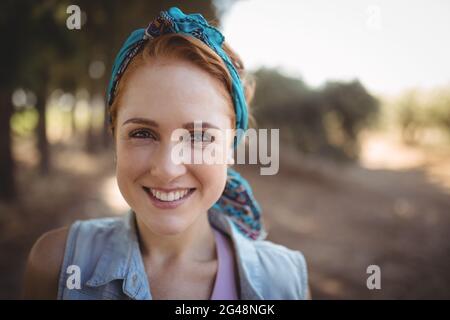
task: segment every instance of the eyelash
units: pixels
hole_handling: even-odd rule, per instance
[[[138,129],[136,130],[132,130],[134,131],[130,132],[129,137],[139,139],[145,139],[149,137],[138,137],[137,134],[141,133],[145,133],[151,135],[154,139],[155,137],[151,131],[147,130]]]
[[[144,133],[146,133],[150,135],[155,139],[155,135],[151,132],[148,130],[139,129],[132,131],[129,135],[129,137],[139,139],[145,139],[150,137],[141,137],[137,136],[137,134]],[[205,141],[204,142],[202,138],[202,142],[209,143],[215,141],[215,137],[210,135],[205,131],[201,131],[203,132],[190,132],[191,137],[197,136],[201,133],[203,139],[206,135],[207,140]]]
[[[201,131],[203,132],[197,132],[193,133],[193,135],[192,134],[191,132],[191,136],[193,136],[198,135],[201,134],[202,141],[200,142],[210,143],[215,141],[215,137],[213,136],[212,136],[205,131]],[[206,135],[206,141],[203,140]]]

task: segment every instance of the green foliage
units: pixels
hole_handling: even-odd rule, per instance
[[[34,108],[28,108],[14,113],[11,118],[11,129],[13,133],[23,137],[28,137],[32,136],[37,125],[38,119],[38,111]]]
[[[450,88],[439,88],[429,91],[413,89],[406,92],[399,97],[391,104],[394,111],[395,120],[401,131],[404,141],[410,144],[420,142],[425,131],[437,129],[449,135],[450,135]]]

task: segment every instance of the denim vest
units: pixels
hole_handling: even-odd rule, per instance
[[[58,299],[136,299],[141,300],[152,299],[151,290],[140,252],[136,228],[135,214],[131,209],[125,216],[109,218],[92,219],[73,223],[69,229],[62,266],[59,278],[58,291]],[[241,300],[284,299],[306,299],[307,291],[307,269],[305,260],[301,252],[292,250],[265,240],[251,240],[243,235],[225,214],[209,211],[208,216],[210,224],[231,237],[234,249],[239,279],[239,296]],[[74,279],[76,272],[73,265],[79,267],[79,284]]]

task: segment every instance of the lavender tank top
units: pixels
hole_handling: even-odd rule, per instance
[[[216,246],[218,261],[218,269],[212,294],[210,300],[238,300],[238,293],[235,269],[234,256],[231,241],[223,234],[214,228],[212,228],[215,235]]]

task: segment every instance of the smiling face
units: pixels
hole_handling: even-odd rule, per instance
[[[164,235],[179,234],[201,218],[206,218],[207,210],[220,198],[226,183],[227,173],[226,154],[221,154],[224,160],[221,164],[195,164],[177,163],[173,161],[172,150],[178,142],[171,139],[174,129],[186,128],[195,140],[200,142],[201,150],[209,144],[199,131],[194,132],[194,122],[202,121],[203,125],[201,130],[206,131],[205,122],[217,128],[214,132],[223,133],[213,137],[215,143],[221,144],[224,150],[230,150],[232,146],[233,110],[230,96],[223,85],[208,73],[190,62],[172,58],[156,58],[135,69],[126,80],[126,85],[121,97],[117,115],[115,133],[117,162],[116,173],[120,191],[141,222],[155,234]],[[198,146],[189,143],[189,147],[194,151]],[[178,197],[183,197],[179,200],[169,201]],[[179,191],[171,193],[167,191]]]

